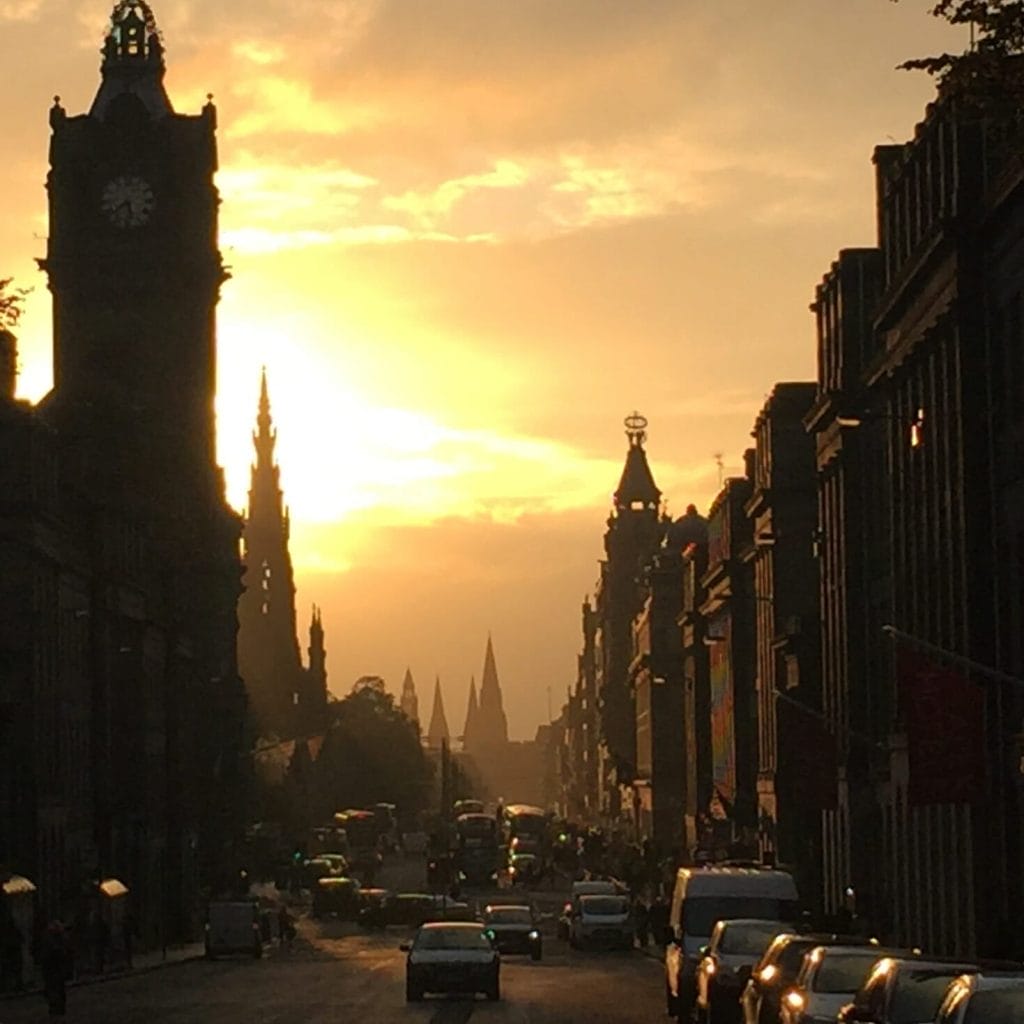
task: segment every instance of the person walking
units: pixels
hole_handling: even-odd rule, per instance
[[[72,955],[70,943],[66,930],[60,920],[53,920],[43,934],[39,959],[44,983],[43,993],[48,1005],[50,1017],[66,1016],[66,985],[71,976],[72,962]]]
[[[648,947],[650,935],[650,924],[648,907],[641,896],[636,896],[633,907],[635,932],[637,945],[642,949]]]

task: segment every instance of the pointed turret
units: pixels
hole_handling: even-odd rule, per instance
[[[508,742],[507,720],[503,707],[503,702],[491,637],[489,634],[487,642],[477,718],[474,724],[474,745],[479,748],[485,748],[493,752],[496,748]]]
[[[294,575],[289,551],[290,523],[280,484],[280,471],[274,460],[276,434],[271,415],[266,372],[262,372],[256,431],[252,434],[256,457],[252,466],[247,515],[244,524],[245,589],[238,604],[239,626],[238,652],[241,674],[246,683],[258,730],[262,735],[291,736],[296,727],[295,706],[304,687],[296,624]]]
[[[327,724],[327,680],[325,639],[321,609],[314,604],[309,629],[308,666],[305,672],[305,685],[300,693],[296,709],[298,720],[298,732],[306,737],[323,733]]]
[[[655,483],[647,458],[644,446],[647,422],[646,418],[636,412],[626,418],[625,424],[629,445],[625,464],[619,484],[614,496],[614,503],[617,511],[649,509],[657,510],[660,502],[661,493]]]
[[[153,13],[145,0],[119,0],[113,10],[102,50],[102,82],[89,114],[99,120],[118,119],[123,117],[160,119],[173,113],[172,105],[164,87],[165,64],[163,46]]]
[[[463,750],[470,750],[474,745],[479,711],[475,677],[471,677],[467,711],[463,733]]]
[[[416,727],[418,735],[421,731],[418,708],[418,698],[411,670],[407,668],[403,682],[400,703],[400,708],[403,713]]]
[[[445,714],[439,678],[436,678],[432,712],[427,737],[428,747],[436,749],[441,747],[442,743],[450,741],[450,734]]]

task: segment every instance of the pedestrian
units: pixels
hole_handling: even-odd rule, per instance
[[[649,908],[639,895],[634,902],[634,925],[637,945],[641,948],[645,948],[649,945],[650,931]]]
[[[60,920],[54,920],[48,926],[42,937],[39,961],[42,972],[44,987],[43,992],[48,1004],[50,1017],[66,1016],[66,985],[71,976],[72,962],[71,946],[66,930]]]
[[[296,928],[287,907],[283,903],[278,910],[279,937],[281,944],[289,948],[296,935]]]
[[[669,907],[659,891],[650,907],[648,918],[650,931],[656,943],[664,946],[670,916]]]

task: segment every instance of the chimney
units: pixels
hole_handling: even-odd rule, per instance
[[[756,467],[756,449],[750,448],[744,452],[745,475],[748,480],[753,481],[755,477]]]

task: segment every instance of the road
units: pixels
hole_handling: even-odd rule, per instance
[[[509,1024],[630,1024],[664,1019],[663,983],[658,962],[638,951],[630,953],[575,952],[554,938],[554,922],[545,924],[545,955],[539,964],[517,956],[502,959],[502,1001],[492,1004],[482,999],[430,997],[422,1004],[406,1005],[404,994],[404,954],[397,948],[409,935],[399,928],[383,934],[366,934],[347,922],[316,922],[304,917],[299,923],[299,936],[291,949],[272,949],[263,960],[243,959],[189,962],[138,975],[68,990],[68,1024],[322,1024],[344,1022],[375,1024],[485,1024],[500,1021]],[[45,1005],[39,996],[0,1003],[0,1024],[20,1024],[47,1019]],[[557,903],[557,893],[543,893],[542,904]]]

